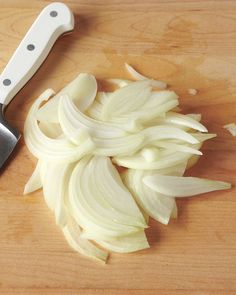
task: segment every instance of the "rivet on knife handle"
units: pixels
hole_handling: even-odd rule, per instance
[[[7,105],[21,88],[23,87],[34,74],[43,62],[53,46],[57,38],[64,33],[73,30],[74,24],[74,18],[72,13],[68,7],[64,4],[55,2],[45,7],[35,21],[16,50],[0,77],[0,104]]]

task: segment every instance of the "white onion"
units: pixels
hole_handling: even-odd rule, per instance
[[[86,256],[97,259],[101,261],[106,262],[108,255],[109,254],[105,251],[100,249],[86,239],[82,237],[82,230],[72,217],[70,217],[67,221],[66,225],[63,229],[63,233],[69,245],[76,251]]]
[[[148,78],[144,76],[139,73],[132,67],[126,63],[125,62],[125,66],[127,70],[132,76],[134,79],[139,80],[147,80]],[[167,84],[165,82],[151,79],[151,83],[152,87],[156,87],[161,89],[165,89],[167,86]]]
[[[67,86],[54,96],[54,90],[47,89],[32,105],[25,123],[24,134],[26,144],[31,153],[38,158],[37,166],[25,186],[24,194],[43,188],[45,201],[54,214],[56,223],[61,229],[71,248],[84,255],[106,262],[109,253],[99,247],[118,253],[127,253],[149,248],[145,231],[150,216],[159,222],[167,225],[171,217],[176,219],[178,212],[175,197],[184,197],[232,187],[229,183],[183,176],[186,170],[195,165],[202,153],[200,149],[204,141],[217,136],[207,133],[206,127],[200,123],[201,114],[181,114],[177,112],[180,97],[172,90],[157,90],[153,91],[152,87],[162,89],[166,88],[166,82],[149,79],[126,64],[126,68],[133,78],[140,81],[133,82],[125,79],[111,79],[107,80],[120,88],[112,92],[97,92],[97,81],[91,74],[81,74]],[[120,174],[113,163],[127,169]]]
[[[168,224],[171,214],[173,210],[175,201],[174,198],[167,198],[156,192],[152,190],[143,183],[142,180],[145,175],[149,175],[150,171],[139,170],[135,170],[129,169],[126,173],[125,183],[132,193],[140,207],[144,209],[147,214],[156,220],[164,224]]]
[[[111,124],[95,120],[90,118],[81,112],[76,107],[68,96],[65,95],[61,97],[59,105],[59,118],[60,124],[64,132],[67,136],[71,136],[81,129],[85,129],[92,137],[105,138],[113,138],[120,137],[126,135],[125,131]]]
[[[88,116],[92,118],[93,119],[98,120],[102,120],[102,107],[103,107],[101,103],[97,101],[94,101],[90,108],[87,111]]]
[[[131,233],[139,231],[142,228],[147,227],[141,213],[132,198],[132,197],[122,184],[121,180],[112,168],[111,164],[106,167],[104,162],[108,161],[108,158],[102,157],[95,157],[91,158],[87,157],[82,159],[76,166],[72,174],[69,187],[69,195],[72,214],[74,218],[85,230],[94,232],[102,239],[106,239],[106,237],[117,237],[127,235]],[[104,177],[103,172],[106,175],[110,175],[110,180]],[[99,165],[100,160],[103,162]],[[125,199],[125,207],[124,203],[123,199]]]
[[[201,132],[207,132],[207,130],[205,126],[204,126],[196,120],[195,120],[189,116],[176,113],[172,112],[169,112],[166,117],[164,121],[167,123],[171,123],[173,124],[185,126],[190,128],[193,129],[197,130]]]
[[[37,122],[36,115],[39,107],[41,103],[49,98],[54,92],[50,89],[48,89],[34,102],[29,112],[25,122],[24,133],[25,142],[28,148],[33,155],[40,159],[51,161],[64,162],[73,162],[78,160],[86,154],[90,152],[94,147],[93,142],[89,139],[84,142],[78,146],[74,145],[70,140],[64,138],[60,139],[53,139],[46,136],[41,130]]]
[[[229,131],[232,136],[236,136],[236,124],[235,123],[232,123],[222,126]]]
[[[121,253],[129,253],[145,249],[150,247],[149,245],[144,231],[140,231],[135,233],[134,233],[127,236],[124,236],[111,241],[95,240],[98,245],[100,245],[110,251]]]
[[[60,97],[65,94],[69,96],[70,98],[81,111],[85,111],[93,102],[95,98],[97,91],[97,83],[95,77],[89,74],[81,73],[70,83],[64,88],[56,95],[46,104],[39,109],[36,116],[39,121],[45,121],[57,123],[59,122],[58,117],[58,108]]]
[[[142,180],[145,176],[149,176],[155,174],[155,170],[146,170],[148,171],[140,170],[136,170],[128,169],[124,174],[124,180],[126,184],[130,190],[133,194],[136,200],[140,207],[144,209],[146,213],[156,220],[164,224],[168,224],[170,217],[177,217],[177,207],[174,198],[166,198],[166,196],[154,191],[144,184]],[[182,176],[184,173],[187,164],[183,162],[182,164],[166,169],[162,169],[159,173],[166,175],[177,175]]]
[[[156,160],[160,157],[160,150],[155,147],[146,147],[141,150],[141,154],[147,162],[152,162]]]
[[[106,156],[110,156],[110,157],[119,155],[120,156],[132,155],[138,151],[145,143],[145,137],[143,134],[137,133],[138,134],[133,134],[118,138],[106,139],[94,138],[93,140],[96,147],[94,150],[93,154],[97,155]]]
[[[135,82],[128,85],[115,91],[110,95],[108,100],[104,103],[103,108],[102,117],[104,121],[108,120],[116,116],[117,117],[124,115],[136,110],[142,106],[149,98],[151,94],[151,89],[149,81],[138,81],[140,82]]]
[[[196,138],[196,140],[197,140],[201,143],[205,141],[213,138],[217,136],[216,134],[212,134],[208,133],[208,134],[197,133],[193,133],[189,132],[189,134]]]
[[[172,109],[178,105],[178,100],[176,99],[172,99],[174,100],[171,100],[158,106],[148,107],[145,106],[147,105],[143,105],[140,109],[133,112],[130,112],[130,118],[132,118],[134,120],[138,120],[143,123],[145,122],[146,123],[150,121],[154,118],[159,117],[163,117],[165,113]],[[112,122],[119,122],[120,118],[121,117],[113,118],[112,117]],[[126,117],[126,120],[128,120],[128,116],[126,115],[127,116],[122,116],[123,118]]]
[[[132,83],[132,81],[125,79],[108,79],[105,81],[107,81],[118,86],[120,88],[124,87],[131,83]]]
[[[23,194],[28,194],[37,190],[41,188],[42,188],[42,184],[41,171],[42,161],[40,160],[38,160],[37,164],[34,171],[33,172],[26,184],[24,188],[24,190]]]
[[[43,181],[43,191],[46,203],[50,209],[54,211],[55,216],[56,224],[63,227],[67,224],[67,220],[68,216],[67,209],[65,205],[68,197],[68,186],[69,180],[74,164],[63,164],[47,163],[47,169],[46,169]]]
[[[164,114],[179,105],[178,98],[177,94],[173,91],[165,90],[166,91],[152,92],[147,100],[145,95],[141,97],[143,102],[140,105],[130,106],[130,109],[125,109],[124,113],[115,114],[111,110],[113,116],[104,120],[114,123],[125,122],[132,120],[138,120],[141,122],[148,122],[152,120],[157,117],[163,117]],[[121,100],[127,97],[126,102],[123,102],[127,108],[127,101],[131,103],[133,99],[136,99],[137,93],[132,98],[131,94],[133,90],[129,90],[133,84],[122,89],[124,91],[118,90],[114,93],[115,99],[113,100],[118,101],[117,96]],[[104,114],[102,114],[106,111],[107,103],[109,109],[109,100],[106,101],[108,102],[99,109],[103,112],[102,113],[99,118],[103,118]],[[113,95],[109,95],[110,99],[112,99]]]
[[[56,123],[54,123],[46,121],[40,121],[39,124],[38,123],[40,129],[47,137],[55,139],[61,136],[63,136],[62,130],[60,124]]]
[[[144,135],[146,139],[146,144],[159,140],[175,139],[183,141],[188,143],[195,144],[199,143],[198,139],[192,135],[182,130],[175,127],[163,125],[158,125],[160,126],[155,126],[147,128],[140,132],[140,133]]]
[[[176,127],[182,130],[188,131],[191,129],[196,130],[202,132],[207,132],[207,129],[200,123],[199,122],[201,118],[201,115],[197,114],[189,114],[185,115],[174,112],[169,111],[164,117],[157,117],[153,120],[151,120],[145,124],[146,127],[156,125],[163,124]]]
[[[157,175],[147,176],[143,178],[144,183],[148,186],[153,190],[171,197],[182,197],[193,196],[198,194],[202,194],[208,192],[219,190],[228,189],[232,186],[228,183],[220,181],[216,181],[205,179],[198,178],[194,177],[180,177],[163,175],[155,174]]]
[[[174,151],[172,152],[178,151],[182,152],[187,153],[198,155],[202,155],[202,152],[197,149],[191,147],[183,144],[178,144],[166,141],[162,140],[164,141],[159,140],[161,141],[156,141],[152,144],[158,147],[164,148]]]
[[[200,122],[202,117],[202,115],[200,114],[194,113],[191,113],[184,115],[187,116],[195,120],[196,121]]]
[[[161,157],[155,161],[151,162],[144,161],[143,157],[139,154],[136,154],[132,156],[122,156],[114,157],[113,160],[114,163],[124,167],[132,169],[153,170],[157,170],[167,168],[178,165],[179,164],[188,160],[191,156],[191,155],[187,153],[176,152],[172,152],[168,155],[166,155]]]

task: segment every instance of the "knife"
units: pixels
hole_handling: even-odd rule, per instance
[[[0,168],[1,168],[14,149],[21,135],[15,128],[9,125],[4,116],[4,112],[6,107],[18,92],[25,85],[38,69],[46,58],[58,37],[65,33],[73,30],[74,26],[74,17],[70,9],[63,3],[56,2],[50,4],[43,9],[23,39],[5,68],[0,76]]]

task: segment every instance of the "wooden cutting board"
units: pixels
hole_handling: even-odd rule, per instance
[[[204,155],[196,167],[188,173],[192,175],[228,181],[235,185],[236,167],[236,139],[221,127],[236,120],[236,1],[180,0],[117,1],[75,0],[67,0],[76,17],[76,24],[74,33],[59,39],[43,66],[27,85],[16,97],[7,111],[7,118],[22,132],[25,118],[31,104],[44,89],[51,87],[58,90],[81,72],[90,72],[100,80],[113,77],[129,77],[124,68],[124,62],[128,62],[141,72],[152,77],[165,80],[180,95],[183,111],[202,113],[204,123],[210,131],[218,134],[217,138],[204,145]],[[7,166],[0,176],[0,294],[126,294],[236,294],[236,190],[214,193],[178,201],[179,217],[167,226],[151,221],[147,234],[151,245],[150,249],[137,253],[126,255],[113,254],[108,264],[104,266],[79,255],[71,250],[64,239],[60,230],[55,224],[53,215],[45,205],[41,191],[26,197],[22,196],[23,188],[35,165],[35,160],[29,153],[22,138]],[[2,69],[40,10],[51,1],[33,0],[0,0],[0,65]],[[187,92],[189,88],[198,88],[198,94],[194,97]]]

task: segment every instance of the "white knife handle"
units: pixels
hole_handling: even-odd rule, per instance
[[[74,18],[72,13],[68,7],[64,4],[55,2],[50,4],[44,8],[35,21],[16,50],[6,67],[0,76],[0,104],[7,105],[21,88],[23,87],[34,74],[46,58],[57,38],[64,33],[73,30],[74,24]]]

